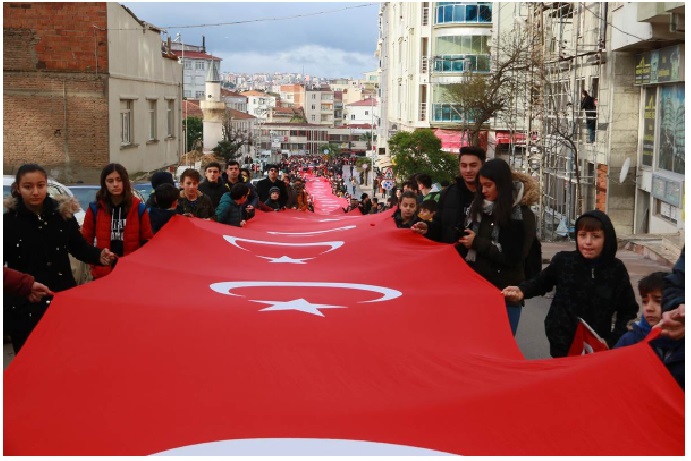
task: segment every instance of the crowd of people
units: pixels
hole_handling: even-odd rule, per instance
[[[625,265],[616,257],[617,245],[615,229],[607,215],[596,209],[583,214],[576,220],[576,250],[557,253],[547,267],[535,274],[526,271],[526,262],[536,245],[536,220],[530,207],[539,198],[539,191],[532,177],[512,171],[506,162],[497,158],[488,160],[482,147],[461,147],[456,181],[434,191],[430,175],[417,173],[392,192],[385,205],[363,193],[359,201],[350,194],[342,174],[345,164],[291,162],[281,165],[267,165],[267,176],[253,184],[251,171],[230,160],[223,169],[216,161],[204,166],[204,177],[192,167],[181,173],[178,187],[169,172],[157,172],[151,177],[153,192],[144,204],[133,193],[127,170],[120,164],[109,164],[101,171],[100,188],[87,210],[81,230],[74,216],[80,205],[73,197],[49,197],[46,171],[36,163],[20,166],[4,214],[5,334],[9,334],[16,354],[47,309],[53,294],[75,286],[68,254],[90,265],[93,278],[107,277],[120,259],[146,244],[175,214],[244,227],[257,211],[276,212],[285,209],[314,211],[312,199],[305,189],[305,174],[310,173],[327,178],[335,195],[351,199],[344,212],[358,210],[363,216],[393,208],[392,219],[397,227],[406,228],[433,241],[454,245],[460,258],[504,294],[511,333],[516,335],[524,300],[556,289],[544,326],[552,357],[567,357],[579,320],[587,323],[612,349],[640,341],[649,328],[661,326],[665,336],[650,344],[683,388],[684,328],[684,252],[672,274],[654,274],[640,282],[639,291],[643,300],[643,315],[628,333],[628,323],[636,318],[638,307]]]

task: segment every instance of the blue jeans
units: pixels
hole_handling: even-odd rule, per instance
[[[513,303],[506,300],[506,307],[510,325],[513,337],[514,335],[515,337],[520,318],[522,307],[519,303]]]

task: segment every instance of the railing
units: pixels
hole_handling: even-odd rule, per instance
[[[422,26],[425,26],[429,25],[429,18],[430,8],[428,7],[423,7],[422,14]]]
[[[433,68],[434,72],[445,73],[454,73],[463,72],[467,70],[480,73],[485,73],[490,72],[490,55],[474,55],[466,54],[464,55],[443,55],[435,58]]]
[[[419,110],[419,121],[426,121],[427,117],[426,115],[427,107],[427,103],[420,103]]]
[[[428,56],[422,56],[421,61],[421,72],[422,74],[426,74],[428,72],[429,60]]]

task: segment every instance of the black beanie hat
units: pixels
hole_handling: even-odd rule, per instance
[[[272,186],[269,191],[270,194],[274,192],[276,192],[280,194],[280,189],[276,186]]]
[[[157,186],[166,183],[168,183],[174,186],[174,183],[172,174],[168,172],[155,172],[151,178],[151,183],[154,190]]]

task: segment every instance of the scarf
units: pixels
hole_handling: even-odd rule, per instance
[[[483,215],[492,216],[494,205],[494,201],[484,200],[482,210],[483,211],[476,213],[475,220],[470,213],[466,219],[466,228],[472,224],[472,231],[477,235],[482,218]],[[498,241],[499,231],[499,226],[495,225],[492,229],[491,238],[493,244],[497,246],[501,252],[501,246]],[[474,248],[469,249],[465,261],[472,262],[476,261],[477,252]]]

